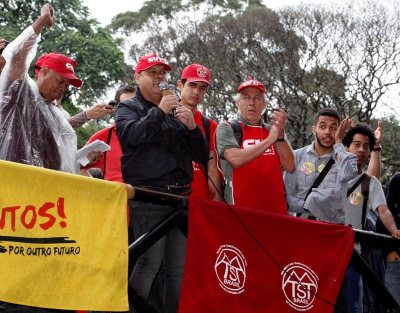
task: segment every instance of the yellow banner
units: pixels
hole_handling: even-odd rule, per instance
[[[0,275],[1,279],[0,300],[7,302],[33,306],[69,310],[129,311],[127,293],[128,248],[126,207],[127,199],[125,190],[122,184],[84,177],[0,160]]]

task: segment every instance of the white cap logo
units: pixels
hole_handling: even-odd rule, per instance
[[[207,76],[207,71],[202,67],[200,68],[198,68],[197,71],[197,75],[202,78],[208,77]]]
[[[74,74],[74,69],[72,65],[70,63],[66,63],[65,67],[66,65],[66,69],[67,69],[73,72]]]
[[[150,57],[148,60],[149,63],[156,62],[166,63],[165,59],[158,57]]]
[[[243,83],[243,85],[244,87],[250,85],[257,85],[260,83],[257,81],[253,80],[249,80]]]

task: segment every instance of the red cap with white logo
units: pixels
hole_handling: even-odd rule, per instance
[[[199,81],[208,83],[211,87],[210,79],[211,81],[211,77],[209,69],[199,64],[191,64],[184,69],[181,76],[181,79],[185,79],[190,82],[192,82]]]
[[[46,66],[51,69],[55,71],[60,75],[67,79],[71,80],[71,85],[75,87],[82,87],[82,82],[79,78],[74,75],[74,70],[77,65],[75,61],[65,55],[54,52],[49,54],[43,55],[37,60],[35,68],[36,77],[40,77],[39,76],[40,69]]]
[[[158,57],[156,53],[155,53],[141,57],[135,69],[135,73],[140,73],[140,72],[149,68],[156,65],[162,65],[164,66],[166,70],[170,71],[172,68],[167,64],[165,59],[160,57]]]
[[[250,78],[248,79],[240,85],[237,92],[240,93],[241,91],[242,90],[247,87],[254,87],[260,89],[263,93],[267,93],[266,90],[265,86],[260,82],[256,80],[252,79],[254,78]]]

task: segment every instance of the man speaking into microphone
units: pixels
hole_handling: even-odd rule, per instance
[[[187,108],[179,105],[176,95],[170,94],[163,96],[159,83],[166,82],[171,68],[164,59],[154,53],[142,57],[137,64],[135,72],[135,80],[138,86],[136,94],[133,98],[121,102],[117,108],[116,129],[122,147],[123,155],[121,160],[123,180],[135,186],[174,194],[185,195],[190,193],[190,184],[193,178],[192,160],[198,163],[206,161],[208,157],[207,144],[200,128],[195,124],[192,112]],[[186,238],[176,227],[137,259],[136,265],[130,280],[134,287],[147,299],[155,277],[163,263],[164,283],[164,312],[177,312],[185,259]],[[133,223],[135,239],[139,238],[161,220],[171,213],[174,209],[167,206],[145,203],[136,200],[130,202],[130,219]],[[170,114],[172,110],[176,111],[175,115]],[[152,290],[158,295],[160,291]]]

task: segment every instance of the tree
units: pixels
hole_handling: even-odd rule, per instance
[[[77,61],[78,65],[76,73],[83,81],[84,85],[79,89],[72,88],[64,94],[63,104],[67,102],[80,104],[88,106],[93,104],[94,99],[103,96],[108,88],[112,87],[116,82],[125,80],[126,67],[124,63],[124,55],[118,47],[118,42],[112,38],[108,30],[99,26],[97,21],[89,17],[88,8],[81,4],[81,0],[59,1],[35,0],[31,1],[21,0],[10,0],[0,2],[0,36],[9,40],[13,39],[20,34],[23,29],[32,24],[40,14],[41,7],[48,2],[55,8],[56,22],[51,29],[46,28],[42,34],[42,40],[39,46],[37,56],[55,51],[69,56]],[[34,73],[31,69],[31,77],[34,77]]]

